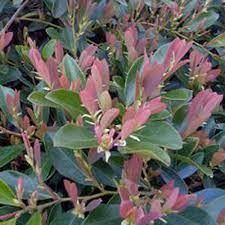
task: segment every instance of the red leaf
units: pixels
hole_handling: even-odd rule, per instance
[[[109,109],[107,112],[106,111],[103,115],[101,119],[100,123],[102,130],[106,129],[114,120],[119,114],[119,110],[116,108],[111,108],[113,109]]]
[[[78,192],[76,184],[67,180],[64,180],[64,186],[70,198],[74,205],[75,208],[77,204],[78,195]]]

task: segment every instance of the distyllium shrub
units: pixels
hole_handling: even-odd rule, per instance
[[[207,225],[225,225],[225,216],[224,163],[225,159],[224,142],[225,133],[224,126],[225,116],[223,106],[224,80],[224,13],[223,2],[190,0],[186,1],[157,0],[109,0],[79,0],[3,1],[0,6],[1,27],[0,40],[0,148],[0,225],[151,225]]]

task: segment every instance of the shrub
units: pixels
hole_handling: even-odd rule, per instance
[[[183,1],[111,0],[113,1],[75,0],[11,1],[3,0],[0,10],[2,21],[2,29],[0,35],[0,76],[0,141],[1,145],[0,168],[0,224],[14,225],[18,224],[35,225],[79,224],[86,225],[147,225],[151,224],[160,225],[200,224],[223,225],[225,220],[224,162],[225,158],[224,143],[224,116],[223,101],[224,79],[223,73],[224,67],[224,10],[222,1],[201,1],[195,0]]]

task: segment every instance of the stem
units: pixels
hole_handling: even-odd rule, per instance
[[[118,193],[115,191],[104,191],[104,192],[96,194],[89,196],[84,196],[78,197],[78,200],[83,200],[87,201],[97,198],[108,195],[113,195]]]
[[[0,127],[0,131],[3,133],[16,136],[19,137],[23,136],[19,133],[11,131],[1,126]]]
[[[39,19],[33,18],[21,17],[16,18],[19,20],[28,21],[40,23],[48,25],[54,27],[58,29],[62,29],[62,27],[54,24],[50,22]]]
[[[16,11],[9,21],[7,23],[3,29],[1,30],[0,34],[3,33],[5,33],[15,20],[19,14],[27,4],[28,4],[29,0],[26,0]]]
[[[27,206],[25,209],[15,212],[14,215],[16,214],[16,217],[18,217],[27,212],[35,210],[40,211],[42,211],[47,208],[55,204],[61,203],[64,202],[71,201],[71,198],[62,198],[55,200],[51,202],[46,203],[41,205],[38,205],[35,209],[30,207],[31,206]],[[113,195],[118,193],[114,191],[104,191],[106,192],[96,194],[89,196],[84,196],[78,197],[78,200],[82,200],[87,201],[104,196],[109,195]]]

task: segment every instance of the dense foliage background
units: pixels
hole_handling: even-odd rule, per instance
[[[225,116],[223,95],[225,90],[225,6],[222,0],[128,0],[0,0],[0,183],[0,225],[104,225],[162,225],[225,225]]]

